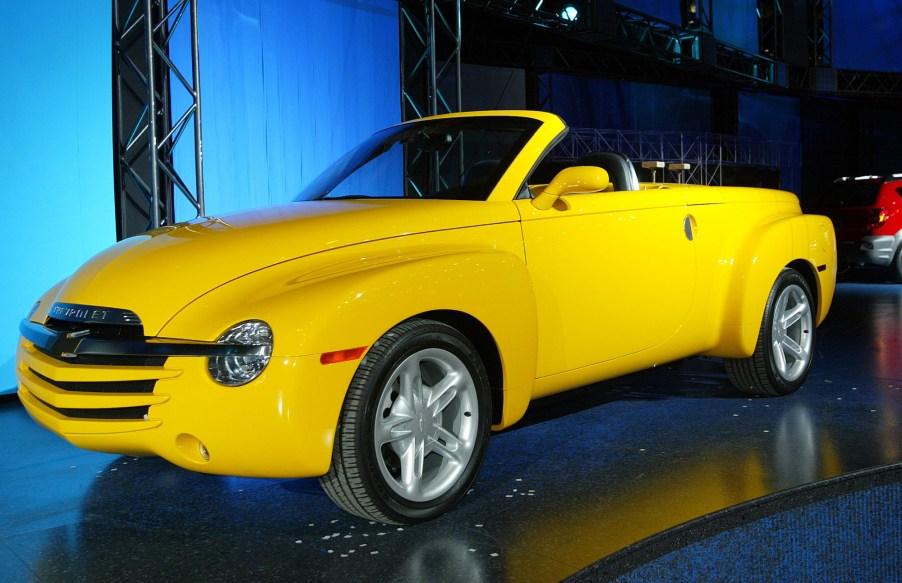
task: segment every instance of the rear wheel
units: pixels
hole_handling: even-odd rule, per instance
[[[401,323],[388,332],[373,345],[360,365],[350,385],[340,417],[330,470],[320,481],[327,494],[344,510],[368,519],[389,523],[405,524],[428,520],[445,512],[458,502],[472,483],[482,462],[490,430],[489,382],[483,364],[471,343],[455,329],[436,321],[417,319]]]
[[[780,273],[769,295],[755,350],[751,357],[743,359],[727,359],[725,363],[727,372],[734,386],[747,393],[773,396],[790,394],[800,388],[806,379],[813,359],[815,334],[815,320],[812,296],[808,284],[798,271],[786,267]]]

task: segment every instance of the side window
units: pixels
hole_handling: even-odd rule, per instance
[[[405,144],[407,174],[405,182],[407,197],[444,198],[471,200],[485,200],[524,141],[523,131],[519,129],[486,129],[475,127],[446,132],[438,131],[421,135]]]

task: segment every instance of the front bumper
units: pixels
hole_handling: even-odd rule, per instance
[[[867,236],[857,241],[840,242],[837,247],[838,263],[857,266],[870,265],[885,267],[891,264],[898,244],[894,236]]]
[[[142,355],[115,355],[108,359],[83,353],[66,357],[46,349],[60,339],[36,337],[28,328],[41,326],[30,322],[22,331],[39,342],[21,336],[17,352],[18,391],[21,402],[36,421],[79,447],[98,451],[135,455],[158,455],[181,467],[206,473],[260,477],[314,477],[328,471],[338,415],[357,362],[321,365],[318,355],[278,357],[274,355],[259,378],[242,387],[226,387],[213,382],[207,371],[207,356],[175,355],[147,360]],[[174,343],[143,343],[157,346]]]

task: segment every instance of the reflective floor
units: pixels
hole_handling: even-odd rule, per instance
[[[0,403],[0,581],[268,580],[413,581],[556,581],[640,539],[701,515],[785,488],[902,459],[902,284],[852,282],[839,285],[833,310],[820,332],[817,360],[805,388],[785,398],[749,398],[731,389],[718,360],[696,359],[621,378],[535,403],[523,423],[492,438],[482,473],[464,502],[447,516],[417,527],[388,527],[347,516],[332,505],[314,480],[266,480],[226,478],[189,473],[158,459],[120,457],[80,451],[35,425],[16,402]]]

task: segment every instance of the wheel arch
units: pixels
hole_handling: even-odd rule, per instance
[[[812,295],[817,324],[823,321],[832,301],[836,269],[835,243],[832,224],[826,218],[812,215],[791,215],[778,218],[755,229],[744,239],[730,259],[733,268],[729,277],[720,338],[717,347],[705,354],[730,358],[745,358],[753,354],[768,295],[781,270],[788,267],[800,273],[807,284]]]
[[[821,301],[821,292],[817,275],[816,268],[808,261],[801,259],[795,259],[784,267],[793,269],[801,275],[807,284],[812,295],[812,300],[814,304],[815,314],[819,313],[819,308]]]
[[[474,346],[481,359],[489,378],[491,395],[492,415],[492,424],[501,423],[504,404],[504,374],[500,351],[495,339],[489,330],[481,321],[469,314],[454,310],[435,310],[418,314],[415,318],[425,318],[441,322],[454,328],[463,334]]]

